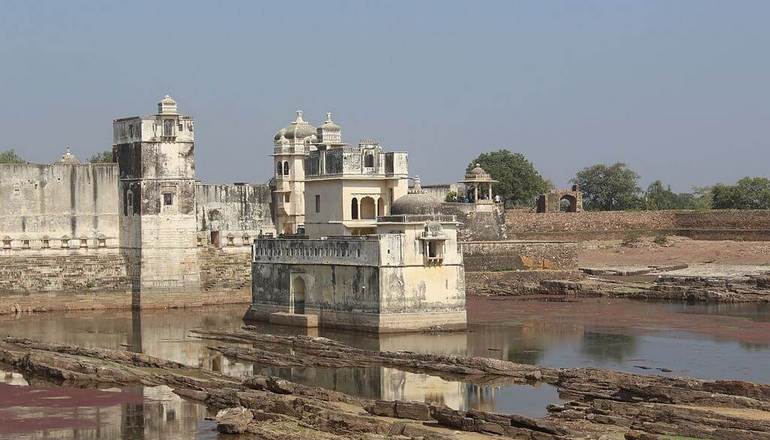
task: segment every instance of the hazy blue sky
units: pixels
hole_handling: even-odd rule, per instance
[[[364,137],[377,138],[386,148],[405,149],[410,153],[410,172],[428,182],[458,181],[468,161],[481,152],[503,147],[526,154],[544,176],[563,186],[579,168],[599,162],[625,161],[642,175],[644,185],[659,178],[680,190],[721,181],[727,183],[746,175],[767,175],[770,162],[770,1],[466,1],[319,1],[315,2],[155,1],[1,1],[0,6],[0,149],[15,148],[30,161],[51,162],[69,145],[81,159],[111,147],[112,118],[154,113],[156,102],[167,92],[176,98],[182,112],[196,117],[197,177],[211,182],[266,181],[272,170],[269,157],[274,133],[290,121],[298,107],[316,124],[331,110],[349,143]]]

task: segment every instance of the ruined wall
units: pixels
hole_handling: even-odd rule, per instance
[[[770,240],[770,211],[760,210],[658,211],[610,211],[567,213],[538,213],[522,210],[507,210],[505,214],[505,228],[508,238],[525,239],[559,239],[580,240],[603,239],[619,239],[630,233],[647,234],[651,235],[660,234],[680,235],[696,239],[713,240],[727,239]]]
[[[466,272],[508,271],[523,270],[578,270],[578,258],[579,244],[574,242],[534,241],[497,241],[495,242],[465,242],[461,243]]]
[[[443,203],[441,206],[441,214],[448,215],[454,215],[456,219],[460,224],[458,228],[458,237],[460,241],[489,241],[502,240],[506,239],[506,231],[504,225],[504,217],[496,207],[489,205],[483,207],[490,210],[484,211],[477,211],[477,204],[469,203]]]
[[[64,164],[41,165],[37,164],[0,164],[0,238],[4,240],[3,247],[13,249],[61,247],[61,241],[65,240],[65,246],[80,247],[118,247],[118,167],[114,164],[86,164],[82,165]]]
[[[22,251],[1,251],[0,256],[0,296],[12,294],[22,294],[49,292],[60,294],[107,293],[130,293],[130,283],[126,273],[126,266],[122,255],[115,249],[89,250],[51,250],[44,252],[32,250]]]
[[[220,235],[221,245],[248,245],[257,235],[275,233],[275,227],[272,220],[271,207],[271,191],[269,185],[245,184],[219,185],[197,183],[195,188],[196,200],[196,219],[198,231],[203,232],[204,237],[208,238],[210,231],[219,231]]]
[[[250,291],[251,285],[251,247],[218,248],[211,246],[199,247],[198,254],[201,274],[200,274],[202,289],[206,291],[222,293],[240,291]]]
[[[427,185],[421,185],[422,191],[441,202],[445,202],[447,194],[451,192],[454,192],[458,194],[464,192],[464,188],[462,184],[431,184]]]

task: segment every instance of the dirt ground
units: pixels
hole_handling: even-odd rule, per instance
[[[719,265],[770,265],[770,242],[764,241],[712,241],[694,240],[682,237],[672,236],[666,238],[666,243],[655,243],[652,237],[643,237],[636,242],[623,244],[621,240],[595,241],[584,242],[579,257],[579,266],[586,267],[646,266],[653,265],[698,264],[709,263]]]

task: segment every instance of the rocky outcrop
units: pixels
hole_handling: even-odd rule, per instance
[[[504,437],[521,439],[616,438],[641,439],[680,437],[719,439],[770,439],[770,386],[737,381],[707,381],[695,379],[637,375],[598,369],[560,369],[523,365],[491,359],[417,354],[406,352],[370,352],[321,338],[257,335],[252,338],[261,351],[276,352],[275,363],[283,365],[329,363],[335,355],[349,366],[378,364],[388,359],[426,372],[443,371],[446,367],[470,380],[521,379],[546,382],[556,386],[565,403],[548,407],[549,416],[542,418],[495,414],[482,411],[460,411],[420,402],[370,401],[319,388],[304,386],[273,377],[256,376],[242,380],[137,353],[36,342],[24,339],[6,338],[0,342],[0,362],[33,378],[40,378],[62,384],[81,386],[121,386],[130,384],[167,385],[182,397],[201,402],[218,412],[218,431],[225,433],[240,433],[248,438],[271,439],[349,439],[374,440],[390,438],[444,440],[459,438],[454,431],[467,431],[479,439]],[[241,342],[248,340],[243,332],[221,332],[218,338]]]

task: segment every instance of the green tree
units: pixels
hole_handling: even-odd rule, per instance
[[[500,196],[504,200],[506,207],[517,206],[531,206],[538,195],[550,189],[549,184],[534,167],[532,163],[519,153],[513,153],[505,148],[500,150],[481,154],[469,164],[466,171],[470,171],[477,163],[499,183],[493,184],[493,193]]]
[[[660,180],[657,180],[649,185],[645,194],[645,209],[652,210],[677,209],[689,209],[708,208],[702,205],[702,202],[696,194],[690,193],[676,193],[671,190],[669,186],[664,185]]]
[[[456,191],[450,191],[446,194],[445,201],[448,202],[457,202],[458,200],[458,195]]]
[[[711,209],[713,200],[712,187],[693,187],[693,198],[691,203],[692,209],[701,210]]]
[[[113,158],[113,154],[111,150],[107,150],[93,155],[87,160],[91,163],[110,163],[114,162]]]
[[[638,186],[639,175],[622,163],[618,162],[612,165],[598,164],[585,168],[577,173],[572,182],[578,185],[583,193],[584,209],[589,210],[603,210],[608,211],[634,209],[642,207],[642,201],[640,197],[641,190]]]
[[[651,210],[677,209],[677,194],[672,191],[669,186],[665,186],[660,180],[656,180],[648,186],[648,188],[645,194],[645,208]]]
[[[26,161],[16,153],[14,149],[4,151],[0,152],[0,163],[10,164],[17,163],[26,163]]]
[[[711,188],[712,204],[713,209],[770,209],[770,179],[759,177],[744,177],[734,185],[718,184]]]

